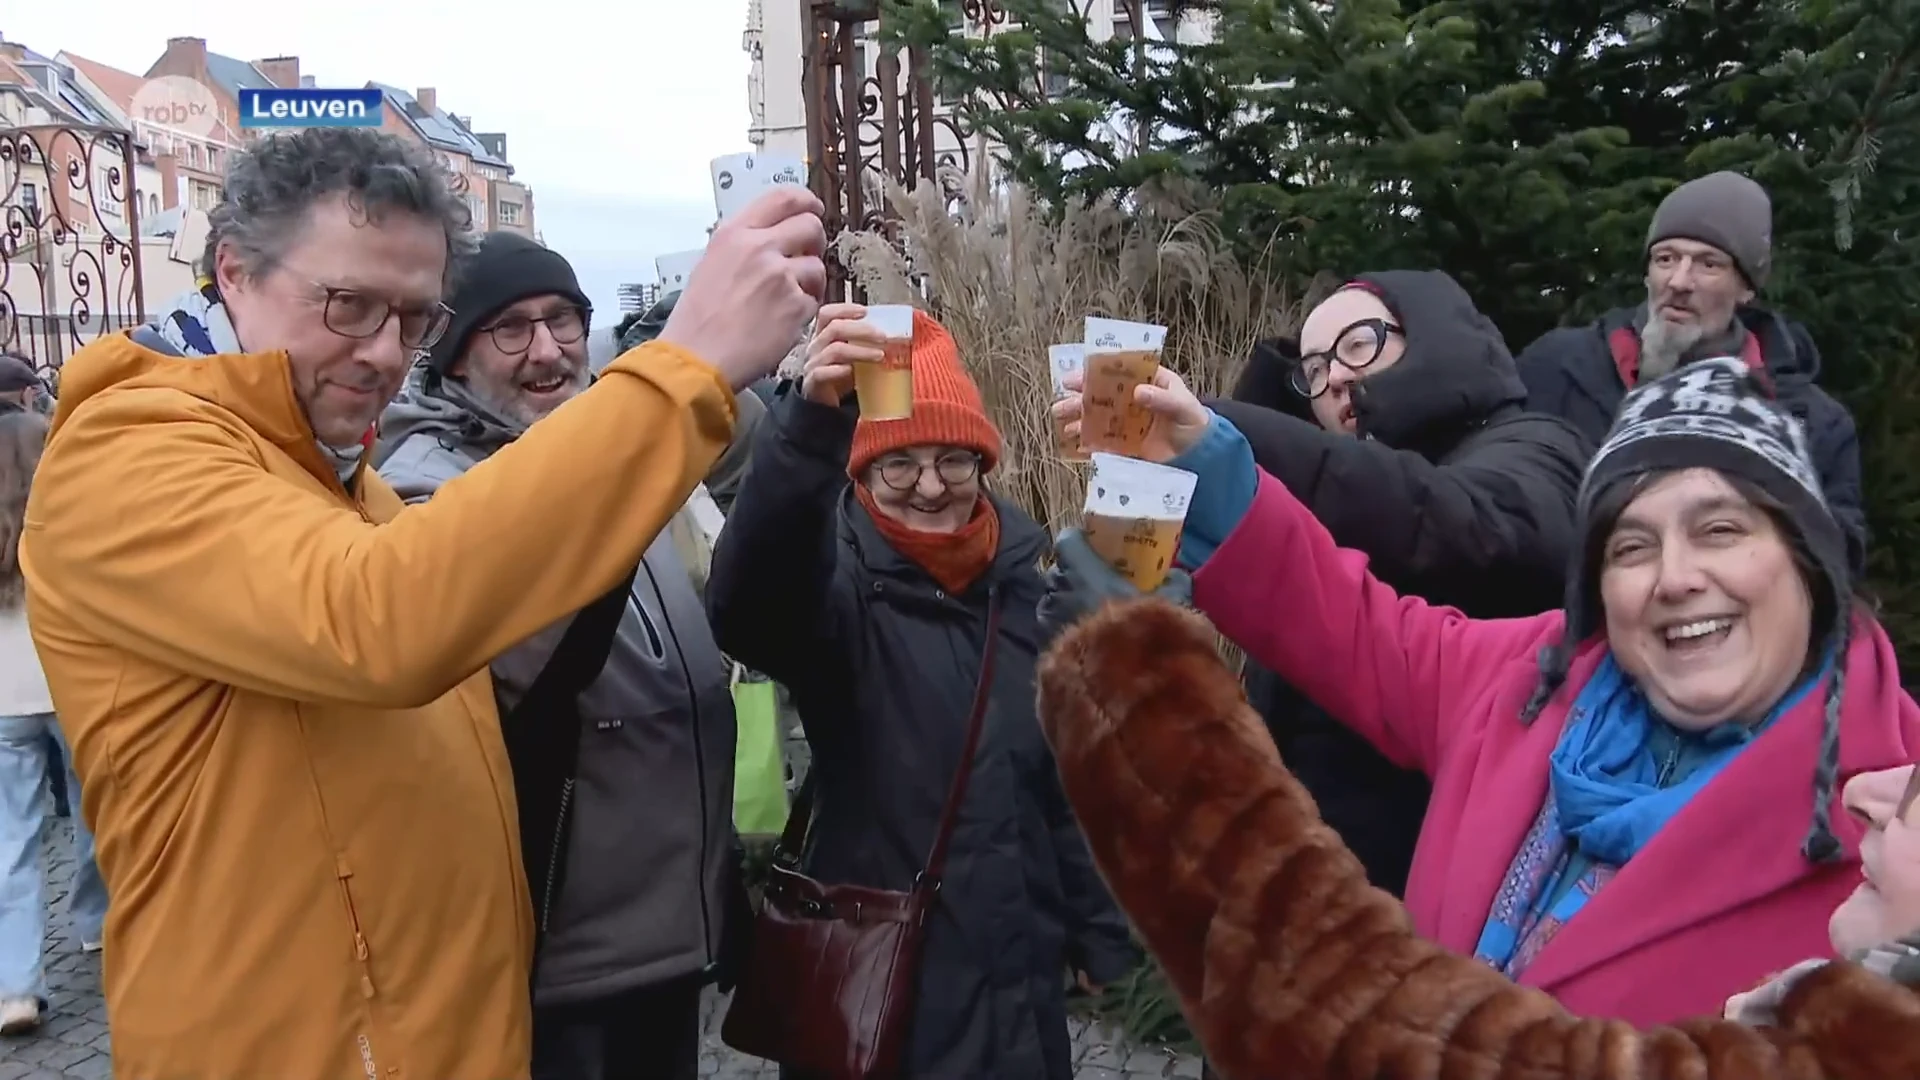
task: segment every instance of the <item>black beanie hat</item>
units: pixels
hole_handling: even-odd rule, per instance
[[[1721,357],[1691,363],[1660,379],[1637,387],[1627,395],[1607,438],[1588,466],[1578,496],[1576,562],[1565,599],[1565,630],[1561,644],[1541,655],[1541,680],[1522,717],[1530,723],[1564,682],[1574,649],[1602,627],[1603,609],[1599,589],[1601,547],[1590,534],[1607,523],[1595,521],[1595,508],[1620,487],[1649,474],[1691,468],[1709,468],[1752,484],[1779,503],[1823,580],[1813,583],[1816,611],[1832,611],[1835,625],[1812,628],[1815,649],[1835,648],[1839,658],[1826,688],[1819,762],[1815,763],[1813,824],[1802,850],[1810,862],[1831,862],[1842,852],[1831,826],[1830,806],[1837,784],[1840,704],[1845,682],[1844,660],[1852,606],[1845,537],[1828,507],[1801,423],[1774,401],[1741,358]]]
[[[428,365],[435,375],[443,376],[464,350],[473,333],[486,320],[508,306],[529,297],[552,294],[577,302],[590,319],[591,305],[580,288],[573,268],[562,256],[534,240],[512,232],[498,231],[485,234],[475,255],[463,266],[461,282],[447,304],[454,310],[446,331],[429,352]]]

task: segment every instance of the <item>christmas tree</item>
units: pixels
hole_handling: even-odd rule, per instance
[[[1129,193],[1160,177],[1190,178],[1215,192],[1243,253],[1306,284],[1318,275],[1400,267],[1440,267],[1458,278],[1518,351],[1544,330],[1644,299],[1644,239],[1653,208],[1680,181],[1718,169],[1741,170],[1766,186],[1774,201],[1774,274],[1759,301],[1809,325],[1826,361],[1823,384],[1855,410],[1865,455],[1875,583],[1909,666],[1920,664],[1920,479],[1907,463],[1920,456],[1920,45],[1920,0],[1683,0],[1578,4],[1541,0],[1203,0],[1102,0],[1128,16],[1112,39],[1093,40],[1084,0],[997,0],[1008,19],[985,38],[953,35],[951,2],[892,0],[882,32],[926,48],[941,86],[968,126],[996,142],[1007,173],[1049,200]],[[1201,31],[1155,37],[1148,24],[1180,23]]]

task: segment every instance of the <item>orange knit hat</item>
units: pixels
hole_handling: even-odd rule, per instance
[[[962,365],[955,342],[943,326],[924,311],[914,311],[912,364],[913,388],[911,417],[898,420],[859,420],[856,426],[848,468],[855,479],[877,458],[893,451],[917,445],[951,445],[976,450],[983,455],[982,472],[991,471],[1001,454],[1001,435],[988,417],[979,390]]]

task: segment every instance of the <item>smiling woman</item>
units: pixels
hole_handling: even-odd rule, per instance
[[[1526,619],[1479,620],[1392,593],[1276,482],[1255,470],[1245,438],[1180,388],[1157,408],[1165,431],[1186,432],[1171,463],[1201,475],[1183,540],[1183,561],[1194,566],[1194,603],[1232,640],[1396,761],[1432,777],[1434,793],[1405,896],[1417,932],[1588,1014],[1654,1024],[1719,1010],[1727,997],[1826,947],[1826,918],[1858,884],[1860,820],[1837,813],[1839,777],[1908,764],[1920,756],[1920,712],[1902,688],[1887,638],[1865,609],[1851,602],[1843,535],[1823,499],[1798,422],[1767,397],[1738,358],[1704,360],[1634,391],[1583,478],[1576,514],[1582,542],[1562,610]],[[1068,593],[1109,591],[1099,563],[1060,543]],[[1101,823],[1081,809],[1098,849]]]
[[[1135,960],[1127,930],[1091,863],[1034,717],[1033,670],[1044,640],[1037,615],[1046,533],[1016,505],[986,492],[981,481],[999,462],[1003,443],[947,329],[922,311],[912,314],[910,416],[886,421],[857,416],[854,366],[881,359],[887,338],[858,304],[822,308],[800,384],[784,389],[753,438],[752,463],[715,550],[707,596],[714,634],[725,652],[789,688],[804,727],[813,762],[775,861],[789,879],[801,872],[824,887],[939,894],[919,943],[901,1075],[1069,1080],[1073,1073],[1064,986],[1094,987],[1125,976]],[[788,1080],[822,1076],[819,1052],[859,1019],[834,1013],[837,1001],[861,1002],[862,993],[801,1000],[807,986],[757,956],[737,996],[725,1037],[739,1048],[770,1057],[785,1053]],[[753,1040],[751,1016],[803,1016],[816,1059]],[[864,935],[856,904],[834,934]],[[871,1005],[883,992],[868,984],[866,1015],[907,1015]]]
[[[1837,597],[1785,507],[1754,482],[1702,468],[1647,474],[1616,487],[1596,508],[1595,520],[1614,522],[1603,535],[1600,586],[1609,642],[1622,669],[1640,686],[1661,716],[1676,728],[1700,732],[1726,722],[1762,716],[1819,663],[1821,656],[1809,647],[1813,626],[1832,626]]]

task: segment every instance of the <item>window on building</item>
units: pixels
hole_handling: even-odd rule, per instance
[[[211,147],[207,147],[207,163],[210,171],[218,172],[222,172],[221,159],[221,153],[217,148]]]
[[[523,224],[521,213],[522,209],[521,204],[502,200],[498,205],[500,224],[504,226],[519,226]]]
[[[199,168],[201,164],[200,147],[193,143],[186,143],[185,148],[185,155],[187,166],[195,168]]]
[[[38,211],[39,206],[37,186],[30,182],[21,184],[21,204],[31,219]]]
[[[486,202],[479,195],[468,195],[467,200],[474,228],[482,230],[489,228],[489,217]]]
[[[100,216],[115,219],[123,218],[125,214],[120,202],[112,196],[115,186],[112,176],[113,166],[102,163],[95,168],[94,191],[105,196],[92,200],[94,205]]]
[[[1177,38],[1178,20],[1174,12],[1172,0],[1112,0],[1112,22],[1114,39],[1129,41],[1132,37],[1132,18],[1130,12],[1133,3],[1138,2],[1141,17],[1152,21],[1161,41],[1172,42]]]

